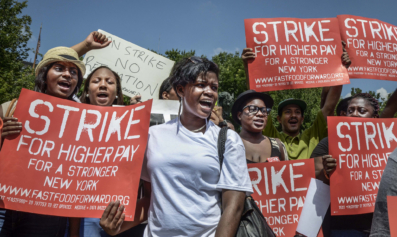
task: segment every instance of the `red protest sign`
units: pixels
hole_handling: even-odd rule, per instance
[[[349,76],[352,78],[364,78],[397,81],[397,55],[397,27],[388,23],[374,19],[349,15],[339,15],[337,17],[339,21],[342,39],[346,44],[346,49],[352,62],[352,63],[348,70]]]
[[[397,196],[387,196],[387,202],[388,214],[390,230],[390,236],[396,237],[397,235],[397,226],[394,224],[397,223]]]
[[[369,213],[373,212],[380,181],[390,153],[394,150],[397,145],[397,126],[394,126],[396,119],[363,118],[347,117],[328,117],[329,152],[337,161],[337,168],[331,175],[330,180],[331,202],[331,215],[349,215]]]
[[[248,164],[248,169],[254,192],[252,195],[265,218],[267,222],[277,236],[294,236],[296,231],[299,219],[311,178],[315,178],[314,163],[314,159],[306,159],[308,160],[258,163],[252,163]]]
[[[127,220],[133,220],[143,158],[147,142],[151,106],[152,100],[134,106],[118,107],[102,107],[78,103],[23,89],[20,96],[14,115],[22,125],[22,132],[17,136],[4,142],[0,155],[0,207],[8,209],[50,215],[77,217],[100,217],[108,203],[113,200],[120,200],[122,204],[126,206],[125,214]]]
[[[266,18],[262,19],[245,19],[245,27],[247,48],[252,48],[256,56],[255,60],[251,60],[248,64],[250,89],[258,91],[269,91],[302,88],[307,88],[329,86],[346,84],[350,83],[346,68],[341,64],[341,57],[343,52],[339,30],[338,20],[334,18],[308,19],[288,18],[275,18],[269,19]]]

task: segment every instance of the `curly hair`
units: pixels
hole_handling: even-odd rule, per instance
[[[103,68],[107,69],[113,73],[115,77],[116,81],[116,85],[117,91],[116,90],[117,95],[117,99],[113,102],[113,104],[120,105],[124,105],[122,90],[121,84],[121,80],[118,74],[114,71],[109,68],[110,67],[104,66],[100,66],[92,71],[87,77],[87,78],[84,82],[84,87],[82,95],[80,97],[81,104],[82,103],[90,104],[90,100],[88,96],[87,98],[90,81],[94,73],[98,70]]]
[[[217,78],[219,77],[219,69],[217,65],[213,62],[205,58],[195,57],[191,57],[187,58],[183,58],[182,60],[175,64],[171,72],[170,83],[175,91],[177,93],[177,86],[181,86],[185,87],[188,84],[196,81],[196,80],[201,74],[204,78],[208,72],[212,72],[216,74]],[[177,94],[178,98],[181,99],[178,93]]]
[[[378,100],[371,95],[372,94],[366,93],[360,93],[351,97],[350,101],[349,99],[349,105],[351,101],[356,98],[362,98],[369,102],[369,103],[373,108],[374,110],[373,117],[378,118],[379,118],[379,114],[380,108]]]
[[[47,76],[48,72],[56,62],[45,65],[41,68],[38,74],[35,79],[35,84],[34,91],[42,93],[46,93],[47,87],[47,82],[46,84]],[[73,92],[67,99],[75,101],[73,99],[73,97],[77,92],[78,92],[83,81],[83,76],[79,68],[77,66],[78,74],[78,81],[76,86]]]

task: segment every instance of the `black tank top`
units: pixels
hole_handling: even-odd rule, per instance
[[[278,157],[280,160],[281,162],[281,150],[280,152],[281,148],[278,145],[278,144],[275,138],[271,138],[264,136],[267,138],[268,138],[271,144],[271,156],[269,157]],[[257,162],[246,159],[247,164],[250,163],[259,163]],[[268,162],[267,160],[266,162]]]

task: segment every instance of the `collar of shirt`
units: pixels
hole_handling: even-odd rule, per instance
[[[294,142],[296,139],[297,143],[299,143],[300,140],[302,135],[300,132],[299,135],[294,137],[288,135],[282,132],[280,133],[284,136],[284,140],[286,143],[290,143],[289,144]]]

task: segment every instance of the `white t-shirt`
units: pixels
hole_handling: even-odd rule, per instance
[[[150,127],[146,155],[143,165],[141,178],[146,181],[151,182],[152,189],[150,206],[148,216],[148,225],[145,231],[144,237],[159,236],[163,237],[188,236],[214,236],[221,216],[221,189],[237,190],[252,193],[252,188],[246,162],[244,145],[236,132],[229,130],[225,147],[224,160],[221,176],[217,145],[220,128],[210,121],[204,134],[191,132],[180,123],[178,133],[177,130],[178,120],[174,119],[164,124]]]

